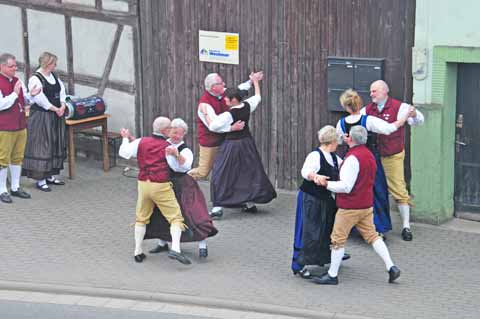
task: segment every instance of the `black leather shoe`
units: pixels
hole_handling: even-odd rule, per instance
[[[401,273],[400,269],[396,266],[394,266],[396,265],[392,266],[388,272],[389,274],[389,283],[393,283],[395,280],[399,278]]]
[[[65,185],[65,182],[61,180],[56,179],[52,180],[46,179],[46,183],[48,184],[55,185]]]
[[[310,272],[307,268],[305,268],[305,267],[301,269],[298,273],[301,278],[306,279],[311,279],[312,277],[311,273]]]
[[[252,205],[254,206],[249,207],[246,205],[244,205],[242,211],[243,209],[243,212],[251,213],[255,213],[259,211],[258,210],[256,206],[257,205]]]
[[[30,199],[31,197],[31,195],[24,191],[24,190],[20,188],[16,191],[11,190],[9,195],[17,197],[24,199]]]
[[[212,218],[221,218],[223,215],[223,209],[222,209],[218,211],[209,211],[209,216]]]
[[[191,264],[191,262],[184,254],[176,252],[177,251],[170,250],[168,253],[168,257],[171,259],[175,259],[181,263],[186,265]]]
[[[135,262],[139,263],[143,262],[143,261],[146,257],[147,256],[143,253],[142,253],[138,255],[135,255],[134,258]]]
[[[413,237],[413,235],[410,229],[408,228],[403,228],[401,235],[403,240],[406,241],[412,241]]]
[[[0,194],[0,201],[4,203],[11,203],[13,202],[11,198],[9,193],[7,192],[3,192],[5,193]]]
[[[208,256],[208,249],[206,248],[199,248],[199,258],[207,258]]]
[[[149,249],[149,253],[153,254],[158,253],[170,251],[169,250],[168,244],[166,244],[163,246],[157,245],[156,247],[150,250]]]
[[[51,192],[51,188],[49,188],[47,184],[39,185],[37,182],[36,184],[36,188],[42,191],[47,192]]]
[[[347,253],[344,253],[344,257],[343,255],[342,260],[347,260],[351,258],[351,255]]]
[[[318,277],[312,277],[312,281],[318,284],[325,285],[338,285],[338,276],[336,277],[331,277],[328,273],[328,272]]]

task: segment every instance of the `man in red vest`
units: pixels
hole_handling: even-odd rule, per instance
[[[313,281],[318,284],[333,285],[338,285],[338,272],[345,251],[344,247],[352,228],[356,228],[367,243],[371,245],[384,262],[389,275],[389,283],[395,281],[400,275],[400,270],[396,267],[391,259],[388,249],[383,240],[376,231],[373,221],[373,208],[374,196],[373,191],[377,165],[374,156],[365,145],[367,141],[368,133],[364,126],[352,126],[349,136],[344,139],[349,146],[349,150],[346,155],[340,169],[339,181],[327,181],[328,176],[322,176],[319,180],[320,184],[336,194],[336,202],[338,209],[335,218],[334,226],[331,236],[331,262],[328,272],[318,277],[314,277]]]
[[[170,120],[165,117],[157,117],[153,123],[153,135],[149,137],[144,137],[136,139],[132,137],[127,129],[121,129],[121,133],[123,140],[119,150],[119,155],[127,159],[133,157],[137,157],[139,169],[138,180],[138,195],[136,211],[136,219],[134,236],[135,238],[135,245],[134,260],[141,263],[146,257],[143,252],[142,245],[146,231],[146,224],[150,223],[150,218],[153,212],[154,205],[157,205],[163,215],[170,225],[170,232],[172,240],[171,248],[168,254],[168,258],[175,259],[184,264],[190,264],[191,262],[185,255],[181,253],[180,244],[181,235],[185,228],[184,220],[179,205],[175,196],[169,174],[169,166],[166,157],[166,149],[171,145],[166,141],[170,130]]]
[[[242,130],[246,123],[239,121],[231,125],[219,128],[214,131],[210,130],[204,114],[201,110],[205,110],[211,119],[224,112],[229,111],[224,99],[225,84],[220,75],[216,73],[209,73],[204,80],[205,90],[199,101],[197,115],[197,128],[199,148],[199,160],[198,167],[194,168],[187,173],[197,180],[206,178],[212,169],[218,148],[224,139],[224,133],[235,131]],[[221,217],[223,214],[222,207],[213,207],[210,213],[211,217]],[[243,91],[248,91],[252,85],[250,80],[238,85],[238,88]],[[260,80],[263,78],[263,71],[252,74]],[[249,207],[245,207],[245,210],[248,211]]]
[[[395,132],[389,135],[377,134],[377,146],[385,173],[387,180],[389,193],[393,196],[397,204],[403,224],[402,239],[406,241],[411,241],[413,237],[410,227],[410,197],[406,187],[404,172],[405,144],[405,126],[402,126]],[[412,106],[392,98],[388,96],[389,90],[388,84],[381,80],[372,83],[370,89],[370,95],[373,101],[360,111],[364,114],[375,116],[391,123],[403,117],[408,113],[410,113],[407,123],[412,126],[421,125],[424,121],[423,114]]]
[[[31,97],[36,95],[41,91],[41,87],[35,87],[30,91],[31,96],[27,92],[25,85],[15,76],[17,68],[16,57],[8,53],[0,54],[0,201],[6,203],[12,203],[11,196],[27,199],[32,197],[20,187],[21,165],[22,165],[27,136],[26,125],[25,105],[29,104]],[[9,195],[6,185],[8,167],[10,169],[11,177],[11,190]]]

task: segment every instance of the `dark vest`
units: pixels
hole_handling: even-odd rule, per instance
[[[0,111],[0,131],[16,131],[21,130],[26,128],[26,117],[24,108],[25,102],[24,100],[23,89],[21,89],[18,97],[10,108]],[[14,90],[14,86],[19,79],[17,77],[13,77],[12,82],[6,77],[2,74],[0,74],[0,90],[3,96],[5,97],[11,94]]]
[[[42,90],[45,95],[50,103],[57,107],[61,107],[60,95],[61,87],[58,79],[52,71],[52,74],[55,80],[55,84],[50,84],[46,79],[39,71],[33,74],[41,81],[42,85]],[[36,104],[31,105],[31,110],[48,112],[49,111]]]
[[[333,160],[334,166],[331,166],[327,161],[322,151],[317,148],[316,150],[320,155],[320,170],[316,173],[320,175],[324,175],[330,177],[329,181],[338,181],[339,177],[339,171],[337,159],[336,154],[332,152],[331,155]],[[304,179],[300,187],[300,190],[322,200],[331,199],[331,192],[323,186],[318,186],[312,181]]]
[[[405,138],[405,128],[403,125],[394,132],[389,135],[377,134],[377,147],[378,151],[381,156],[387,156],[396,154],[401,152],[404,150]],[[392,98],[388,97],[384,107],[380,113],[377,104],[371,103],[366,106],[366,114],[378,117],[390,123],[396,122],[400,107],[402,102]]]
[[[148,181],[160,183],[169,181],[169,167],[166,158],[165,149],[170,145],[163,136],[159,136],[153,135],[154,136],[141,138],[138,148],[137,155],[137,159],[139,170],[138,179],[141,181]]]
[[[238,139],[246,137],[251,136],[251,135],[248,124],[251,112],[250,113],[251,108],[249,104],[245,102],[243,102],[244,106],[241,108],[232,108],[228,111],[231,113],[233,119],[233,123],[238,122],[236,121],[241,121],[245,122],[245,125],[243,129],[239,131],[235,131],[226,133],[226,139]]]
[[[349,134],[350,133],[350,129],[354,126],[359,125],[367,129],[367,121],[368,115],[361,115],[360,119],[357,122],[351,123],[346,122],[345,117],[341,118],[340,123],[343,133]],[[367,147],[373,151],[376,151],[376,133],[368,131]]]
[[[222,143],[224,139],[224,135],[219,133],[211,132],[200,119],[197,115],[198,142],[201,146],[208,147],[213,147],[218,146]],[[211,105],[213,109],[217,115],[229,110],[225,103],[223,95],[221,97],[217,97],[212,95],[206,90],[199,100],[199,104],[204,103]]]
[[[359,163],[359,172],[355,184],[350,193],[337,193],[336,198],[337,207],[344,209],[364,209],[373,207],[374,195],[374,184],[376,172],[376,161],[373,155],[365,145],[359,145],[352,148],[350,148],[346,155],[342,164],[343,165],[349,156],[355,156]]]

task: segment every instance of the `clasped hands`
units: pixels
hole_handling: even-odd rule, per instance
[[[328,183],[328,180],[330,177],[323,175],[321,175],[315,174],[312,181],[317,185],[326,187]]]
[[[123,127],[120,131],[120,136],[121,134],[122,138],[128,138],[131,143],[134,139],[135,141],[135,137],[130,133],[128,129],[124,128]]]

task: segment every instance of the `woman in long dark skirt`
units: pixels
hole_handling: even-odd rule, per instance
[[[388,135],[396,131],[399,127],[403,126],[409,115],[404,118],[392,123],[387,122],[379,118],[372,116],[362,115],[360,111],[363,104],[362,100],[356,91],[349,89],[344,92],[340,98],[340,103],[349,115],[340,119],[337,124],[337,133],[341,136],[349,133],[351,127],[358,125],[365,127],[369,133],[367,146],[374,155],[376,160],[377,168],[374,187],[374,222],[377,231],[384,237],[386,232],[392,229],[386,177],[383,168],[375,143],[375,133]]]
[[[330,237],[333,227],[337,208],[334,195],[324,187],[319,185],[318,175],[328,176],[332,182],[339,179],[339,167],[342,161],[335,153],[338,143],[338,138],[336,130],[333,126],[327,125],[318,132],[318,137],[320,146],[307,155],[301,173],[303,180],[298,193],[297,204],[294,243],[294,249],[292,263],[292,270],[296,275],[297,273],[303,278],[308,278],[311,276],[307,266],[314,265],[322,265],[330,263],[330,246],[331,242]]]
[[[274,188],[266,174],[254,141],[249,129],[250,114],[254,111],[261,100],[260,93],[259,79],[252,74],[250,78],[255,88],[255,95],[242,102],[242,92],[237,89],[227,89],[224,94],[226,103],[230,108],[228,112],[224,112],[214,118],[210,118],[205,110],[199,110],[205,115],[209,128],[213,129],[241,121],[245,122],[244,130],[226,133],[225,141],[220,146],[213,166],[211,182],[211,194],[213,206],[232,207],[242,207],[247,212],[257,212],[256,203],[267,203],[274,199],[277,195]]]
[[[51,190],[48,184],[57,185],[64,185],[65,183],[56,177],[64,167],[63,163],[66,157],[65,125],[65,121],[63,117],[65,109],[65,88],[62,82],[53,72],[56,66],[57,58],[55,55],[48,52],[43,52],[39,59],[40,67],[29,80],[29,87],[41,87],[42,91],[32,99],[35,103],[31,106],[27,126],[27,140],[22,170],[22,175],[32,178],[36,180],[36,187],[40,190],[46,192],[50,192]]]
[[[176,197],[181,208],[185,223],[188,227],[186,231],[182,233],[181,242],[199,242],[199,258],[206,258],[208,254],[206,238],[216,235],[218,231],[214,226],[211,217],[209,216],[205,198],[196,181],[186,173],[191,169],[193,161],[193,154],[183,141],[183,139],[188,130],[187,124],[181,119],[178,118],[173,120],[171,124],[170,137],[167,141],[172,145],[167,148],[167,161],[171,169],[170,176]],[[170,226],[156,206],[155,207],[150,222],[147,226],[146,231],[145,239],[159,238],[157,246],[148,252],[152,253],[158,253],[169,250],[167,242],[171,242]]]

